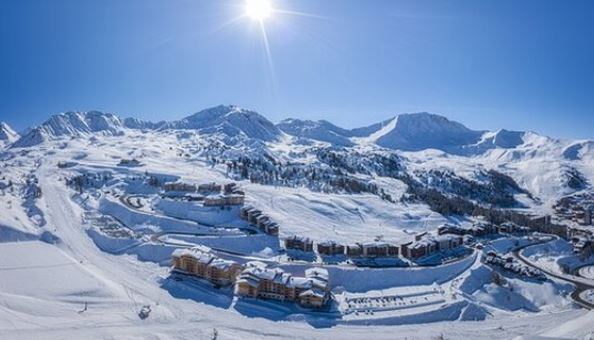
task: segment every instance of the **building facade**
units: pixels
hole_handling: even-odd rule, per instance
[[[292,301],[298,303],[303,306],[313,308],[320,308],[327,304],[330,297],[328,272],[324,269],[320,268],[313,268],[306,270],[304,277],[297,277],[285,272],[279,268],[268,268],[265,263],[256,262],[248,264],[241,273],[236,283],[235,293],[240,296],[246,297],[284,301]]]
[[[188,249],[178,249],[173,252],[172,257],[172,262],[173,270],[187,274],[193,275],[207,280],[216,285],[223,286],[233,284],[237,276],[241,271],[242,267],[237,263],[233,261],[225,260],[219,258],[208,252],[208,250],[202,247],[197,247]]]

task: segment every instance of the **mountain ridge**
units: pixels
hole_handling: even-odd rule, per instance
[[[14,142],[19,138],[19,134],[11,128],[8,124],[4,122],[0,122],[0,146],[12,144]]]
[[[234,138],[244,137],[265,142],[279,141],[284,135],[299,139],[313,140],[341,147],[351,147],[371,144],[387,149],[413,152],[431,149],[435,149],[452,154],[470,156],[496,149],[514,149],[524,144],[530,132],[502,129],[495,131],[473,130],[460,123],[439,115],[425,112],[400,114],[386,120],[363,127],[347,129],[338,126],[326,120],[305,120],[290,118],[274,124],[258,112],[232,105],[220,105],[202,110],[178,120],[153,122],[134,118],[121,118],[115,114],[96,111],[80,112],[71,111],[54,115],[46,121],[12,142],[12,147],[26,147],[39,144],[45,141],[65,136],[78,137],[96,133],[104,135],[118,135],[125,134],[127,130],[148,130],[155,131],[178,130],[192,130],[204,135],[219,134]],[[589,144],[577,144],[566,152],[567,158],[576,157],[580,150],[590,150]]]

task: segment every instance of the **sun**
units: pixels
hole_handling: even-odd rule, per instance
[[[258,21],[262,21],[271,16],[272,11],[272,7],[269,0],[246,0],[246,15],[252,19]]]

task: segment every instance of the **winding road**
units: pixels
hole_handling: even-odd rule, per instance
[[[526,248],[532,246],[545,243],[551,242],[551,240],[539,242],[526,245],[519,247],[512,251],[513,256],[520,261],[526,265],[537,269],[550,276],[563,281],[568,282],[576,286],[576,288],[570,295],[573,300],[579,305],[585,308],[590,310],[594,309],[594,304],[586,300],[581,297],[582,293],[589,290],[594,289],[594,280],[591,284],[581,280],[570,277],[572,276],[561,275],[540,267],[534,264],[522,255],[522,251]],[[554,238],[558,240],[558,237]]]

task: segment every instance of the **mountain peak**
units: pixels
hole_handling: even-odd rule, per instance
[[[19,136],[8,124],[4,122],[0,122],[0,144],[7,145],[12,143],[17,140]]]
[[[202,133],[222,133],[230,137],[234,137],[242,135],[251,138],[259,139],[265,141],[270,141],[278,139],[282,132],[271,122],[257,112],[241,108],[235,105],[221,105],[200,111],[179,121],[170,123],[167,128],[180,129],[188,129],[197,130]]]
[[[179,130],[194,130],[201,134],[217,134],[232,138],[240,137],[268,142],[281,140],[283,133],[300,138],[316,140],[339,146],[349,147],[358,144],[368,145],[373,144],[390,149],[406,151],[419,151],[427,149],[437,149],[448,153],[470,155],[497,148],[511,149],[534,140],[529,133],[502,129],[494,132],[472,130],[460,123],[451,120],[441,115],[425,112],[399,114],[389,119],[366,127],[351,129],[344,129],[324,120],[312,120],[286,119],[275,125],[257,112],[234,105],[218,105],[195,113],[180,120],[167,122],[151,122],[132,118],[120,119],[117,115],[95,111],[82,112],[70,111],[54,115],[37,128],[29,130],[23,137],[12,143],[12,147],[23,147],[35,145],[63,136],[86,136],[90,134],[121,135],[128,129],[148,131]],[[8,135],[19,137],[4,123],[0,128],[0,138],[8,139]]]
[[[383,147],[408,151],[416,151],[433,148],[445,151],[456,149],[464,145],[472,144],[476,143],[484,132],[472,130],[457,122],[451,121],[445,117],[440,115],[423,112],[418,113],[411,113],[401,114],[387,124],[380,130],[374,134],[374,142]]]
[[[52,116],[45,122],[27,133],[14,143],[13,147],[26,147],[40,144],[46,140],[63,136],[79,136],[94,133],[98,133],[106,135],[117,135],[122,133],[123,124],[119,118],[113,114],[96,111],[81,112],[77,111],[67,111],[69,112],[59,113]]]

